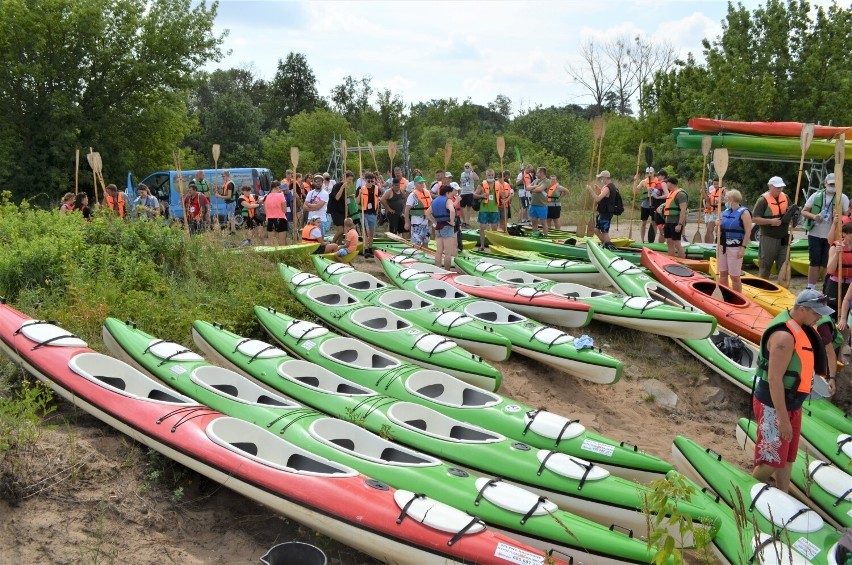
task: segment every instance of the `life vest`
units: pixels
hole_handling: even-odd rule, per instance
[[[664,203],[664,217],[676,217],[680,215],[680,207],[676,200],[677,195],[681,193],[681,189],[678,188],[671,192],[670,192]]]
[[[843,244],[841,272],[834,275],[844,280],[852,278],[852,248],[847,248],[847,246]]]
[[[827,315],[820,318],[814,326],[818,328],[825,324],[830,324],[832,335],[832,345],[835,350],[840,349],[844,342],[844,338],[841,332],[837,329],[837,325],[831,317]]]
[[[788,200],[786,194],[780,192],[779,199],[773,199],[769,191],[766,191],[762,196],[765,200],[767,204],[767,207],[762,216],[764,218],[781,218],[786,213],[788,206]]]
[[[125,201],[123,193],[119,192],[118,191],[117,206],[116,208],[116,199],[111,195],[107,194],[105,199],[106,205],[108,208],[118,213],[121,218],[125,218]]]
[[[374,214],[377,212],[378,204],[380,196],[379,193],[379,187],[376,185],[373,192],[372,198],[370,198],[369,191],[366,186],[362,186],[360,190],[360,206],[362,212]],[[372,204],[372,207],[368,208],[368,204]]]
[[[237,201],[238,196],[236,194],[234,182],[230,180],[224,184],[222,190],[223,197],[224,201],[229,203]],[[231,192],[231,197],[225,196],[228,192],[229,188]]]
[[[657,189],[661,188],[661,182],[655,178],[649,181],[647,178],[643,180],[642,185],[643,189],[639,200],[643,200],[648,199],[649,189]]]
[[[254,218],[256,209],[254,208],[249,208],[241,205],[241,214],[243,217]],[[255,199],[253,195],[249,194],[249,195],[240,197],[249,204],[255,204]]]
[[[559,186],[559,184],[555,182],[547,191],[547,201],[550,202],[558,202],[560,198],[554,198],[553,195],[556,191],[556,190]]]
[[[449,200],[446,196],[439,196],[432,201],[432,214],[436,222],[442,222],[446,223],[449,222],[450,216],[449,210],[446,208]]]
[[[189,212],[189,218],[195,219],[203,217],[202,208],[202,198],[207,199],[201,193],[197,193],[195,197],[195,203],[193,206],[193,200],[190,195],[186,195],[184,202],[186,210]]]
[[[411,206],[409,213],[413,216],[424,216],[425,210],[432,206],[432,195],[427,191],[416,190],[411,194],[414,194],[418,201],[414,206]]]
[[[720,239],[724,247],[740,247],[745,239],[745,228],[741,216],[748,208],[743,206],[739,206],[736,211],[729,208],[723,210],[720,225]]]
[[[496,184],[496,199],[498,207],[506,207],[511,195],[511,187],[509,183],[505,181],[498,181]]]
[[[61,210],[62,206],[64,206],[67,212],[73,212],[75,208],[73,203],[70,204],[63,204],[60,208]]]
[[[408,180],[403,177],[401,177],[400,180],[400,186],[401,190],[405,190],[405,186],[408,184]]]
[[[761,338],[760,349],[757,361],[755,395],[764,405],[773,406],[769,389],[768,379],[769,357],[767,344],[772,334],[777,331],[787,331],[794,337],[794,351],[782,379],[785,392],[785,401],[788,410],[799,408],[811,391],[814,372],[827,375],[827,360],[824,347],[815,328],[808,326],[801,326],[791,317],[790,312],[785,310],[777,315],[768,326]]]
[[[302,243],[317,243],[322,240],[312,237],[311,232],[315,229],[317,229],[317,226],[315,226],[311,223],[309,223],[302,228],[301,239]]]
[[[816,215],[820,215],[824,203],[826,191],[824,189],[819,191],[815,194],[814,201],[810,211]],[[810,231],[816,223],[814,220],[806,219],[803,226],[806,231]],[[834,204],[835,193],[832,197],[831,202]],[[842,203],[842,196],[841,201]]]
[[[717,210],[721,196],[722,188],[720,187],[715,187],[711,186],[708,192],[707,197],[707,204],[704,209],[704,213],[712,213]]]

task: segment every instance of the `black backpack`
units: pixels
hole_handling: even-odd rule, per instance
[[[608,197],[608,205],[607,203],[608,212],[616,216],[622,215],[625,210],[623,200],[618,189],[614,184],[610,184],[609,189],[610,193]]]

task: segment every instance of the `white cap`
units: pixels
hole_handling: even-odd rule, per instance
[[[833,185],[835,184],[835,174],[833,173],[829,173],[825,178],[824,183],[828,185],[828,184]]]
[[[597,176],[597,178],[611,178],[610,173],[608,170],[602,170]]]
[[[781,188],[785,187],[786,185],[780,176],[773,176],[773,177],[769,179],[768,184],[769,185],[774,187]]]

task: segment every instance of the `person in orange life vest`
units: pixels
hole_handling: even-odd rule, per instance
[[[479,232],[480,245],[478,249],[481,251],[485,251],[485,230],[496,230],[500,221],[498,204],[497,200],[498,196],[498,182],[495,178],[495,172],[493,168],[486,169],[486,178],[481,185],[477,186],[473,193],[473,199],[480,200],[480,206],[478,214]],[[463,216],[462,225],[464,225],[464,217],[466,208],[464,207],[465,195],[462,193],[462,212]]]
[[[333,243],[325,243],[321,227],[321,217],[311,217],[302,230],[301,239],[301,243],[320,243],[319,247],[314,252],[314,254],[333,253],[338,251],[338,245]]]
[[[828,260],[826,270],[826,275],[823,286],[823,291],[828,297],[828,305],[842,312],[842,306],[837,308],[838,285],[840,285],[844,303],[852,285],[852,223],[844,223],[841,228],[842,236],[840,241],[836,241],[831,245],[828,255]],[[840,272],[838,272],[838,265],[841,261]],[[841,318],[845,320],[842,314]]]
[[[432,224],[436,235],[436,244],[435,265],[450,271],[457,249],[455,231],[455,204],[449,197],[454,190],[453,186],[441,185],[439,196],[432,201],[430,208],[426,210],[425,215]],[[490,174],[493,178],[493,170]]]
[[[787,212],[791,204],[783,190],[786,186],[781,177],[775,176],[768,180],[768,190],[759,197],[753,209],[753,222],[760,227],[759,266],[759,277],[768,279],[774,265],[780,273],[781,267],[786,258],[786,249],[791,218]]]
[[[87,194],[84,192],[78,192],[74,200],[73,207],[75,211],[79,211],[82,215],[86,221],[91,222],[91,211],[88,205],[89,201]]]
[[[722,217],[713,224],[708,224],[706,229],[715,231],[715,225],[718,224],[720,232],[720,240],[716,248],[716,256],[718,261],[719,281],[721,285],[728,286],[728,278],[730,274],[731,287],[740,293],[742,289],[742,263],[745,251],[749,244],[752,225],[751,213],[747,208],[741,205],[742,196],[739,190],[725,191],[724,199],[728,206],[723,209]]]
[[[399,179],[401,189],[411,193],[411,187],[406,188],[409,182],[403,175],[402,169],[399,167],[395,167],[393,170],[393,178]]]
[[[414,178],[415,189],[407,198],[404,210],[405,224],[405,231],[411,231],[411,240],[413,244],[423,246],[428,246],[430,235],[430,223],[424,213],[431,207],[432,199],[431,194],[426,188],[426,180],[421,176]]]
[[[258,223],[256,212],[260,206],[260,202],[252,195],[252,189],[250,185],[245,185],[241,187],[241,193],[237,200],[237,212],[243,219],[243,226],[247,231],[247,238],[243,240],[243,245],[250,245],[255,237],[255,229]],[[277,182],[280,187],[279,181],[272,181],[271,187],[275,187]]]
[[[361,214],[361,218],[364,237],[363,246],[363,254],[365,258],[373,256],[372,244],[377,224],[377,216],[381,195],[381,189],[379,185],[382,179],[377,179],[374,173],[367,173],[366,177],[366,181],[359,190],[358,199]],[[393,183],[399,179],[394,178]]]
[[[183,205],[189,227],[190,234],[197,234],[204,231],[205,221],[209,221],[210,217],[210,203],[208,199],[204,194],[200,194],[194,181],[190,181],[188,185],[187,192],[183,200]]]
[[[222,170],[223,184],[218,195],[225,203],[226,207],[226,214],[229,224],[231,235],[236,235],[236,230],[235,214],[236,208],[236,201],[238,196],[235,184],[231,179],[229,170]]]
[[[61,215],[67,214],[71,212],[75,209],[74,205],[75,195],[72,193],[68,192],[62,197],[59,210]]]
[[[102,206],[113,211],[118,214],[120,218],[125,218],[128,210],[128,204],[124,192],[118,191],[117,186],[113,184],[106,185],[106,194],[103,201]]]
[[[272,234],[274,233],[278,246],[286,245],[288,228],[286,198],[281,189],[280,181],[271,183],[271,191],[264,197],[263,202],[265,209],[267,228],[267,238],[270,245],[272,241]]]
[[[359,236],[354,223],[350,218],[344,218],[343,227],[345,231],[345,246],[339,248],[335,256],[336,261],[343,262],[343,258],[351,254],[357,253],[357,251]],[[354,173],[352,179],[354,184]]]
[[[443,183],[444,175],[444,171],[441,169],[437,169],[435,172],[435,180],[430,187],[430,191],[433,195],[434,198],[439,195],[439,189]]]
[[[813,325],[823,316],[831,315],[834,311],[825,304],[825,296],[813,289],[800,292],[792,309],[779,314],[769,325],[761,338],[753,400],[753,407],[757,424],[757,440],[755,444],[753,477],[765,483],[774,474],[776,488],[788,492],[792,464],[797,457],[801,420],[801,406],[810,393],[815,373],[826,374],[827,364],[824,347]]]
[[[802,215],[805,219],[805,227],[808,238],[809,265],[808,274],[808,288],[814,288],[818,281],[821,269],[829,266],[829,241],[836,237],[838,216],[835,212],[836,206],[835,174],[828,174],[824,182],[824,189],[818,190],[811,194],[807,200],[802,210]],[[849,198],[841,193],[840,208],[842,214],[846,214],[849,209]]]
[[[557,175],[551,173],[550,178],[550,184],[546,190],[547,198],[547,221],[550,227],[556,229],[561,229],[560,223],[561,211],[561,197],[568,193],[568,189],[559,184]]]
[[[610,239],[609,232],[611,220],[613,214],[609,211],[609,200],[611,192],[615,187],[611,180],[609,171],[605,170],[599,173],[597,177],[601,182],[602,186],[596,185],[587,187],[593,197],[593,201],[597,207],[597,216],[595,229],[595,233],[601,241],[604,248],[612,250],[615,248]],[[545,229],[543,234],[547,235],[547,230]]]
[[[343,181],[337,183],[331,187],[327,208],[327,212],[331,215],[332,223],[335,227],[335,234],[332,241],[339,244],[344,240],[345,225],[345,221],[347,214],[347,199],[354,194],[354,173],[351,171],[345,171]]]
[[[688,194],[678,187],[678,178],[670,177],[664,181],[664,187],[668,192],[664,205],[663,214],[665,219],[664,230],[664,236],[666,240],[668,256],[686,258],[682,245],[682,240],[687,220]]]
[[[506,233],[508,220],[511,217],[511,202],[514,195],[514,191],[510,179],[512,174],[508,170],[503,172],[502,176],[498,174],[497,189],[497,200],[499,219],[499,224],[498,229]]]
[[[704,218],[704,222],[708,227],[715,224],[717,220],[718,206],[720,202],[724,205],[726,189],[720,186],[718,177],[713,179],[712,183],[703,196]],[[715,230],[710,229],[706,229],[704,236],[704,243],[714,243],[715,239]]]
[[[654,167],[647,167],[645,170],[646,176],[640,180],[638,175],[634,175],[634,179],[639,181],[633,188],[634,197],[641,192],[640,216],[641,222],[641,231],[642,243],[646,243],[646,233],[656,233],[647,231],[647,222],[650,217],[653,227],[654,221],[654,207],[652,206],[653,198],[656,193],[651,192],[656,190],[661,192],[661,183],[654,175]]]

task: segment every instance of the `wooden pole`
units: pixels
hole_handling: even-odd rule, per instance
[[[836,237],[842,244],[842,206],[843,184],[843,168],[845,157],[845,143],[846,135],[844,132],[835,142],[835,148],[834,152],[835,162],[834,170],[835,176],[835,209],[834,214],[837,219]],[[838,281],[837,290],[838,294],[837,299],[837,315],[839,320],[840,312],[843,299],[843,254],[841,251],[838,255],[837,277]]]
[[[703,155],[702,175],[701,184],[701,193],[702,197],[698,215],[698,227],[695,235],[693,238],[693,243],[701,242],[701,228],[703,212],[703,203],[706,189],[705,184],[705,178],[707,160],[712,144],[712,139],[709,135],[702,138],[701,148]],[[721,203],[721,182],[717,196]],[[704,229],[709,230],[709,225]]]
[[[728,148],[720,148],[715,150],[713,158],[713,164],[719,179],[719,186],[722,187],[724,177],[727,171],[729,161]],[[716,230],[717,234],[717,241],[720,228],[717,224]],[[719,274],[717,273],[715,278],[718,281]]]
[[[79,179],[79,167],[80,151],[78,147],[75,152],[75,197],[78,193]]]
[[[798,205],[798,201],[802,178],[805,155],[813,139],[814,133],[814,124],[810,123],[803,124],[800,140],[801,153],[794,201],[794,205]],[[785,260],[779,269],[778,279],[780,286],[789,287],[791,279],[790,252],[790,244],[792,240],[792,231],[794,226],[789,226],[787,237],[788,241],[786,248]]]
[[[629,229],[628,238],[632,240],[632,235],[633,225],[635,217],[635,197],[637,193],[633,192],[633,196],[631,204],[631,216],[629,222]],[[638,178],[641,161],[642,150],[644,143],[644,139],[640,140],[639,148],[637,154],[637,162],[636,169],[635,178]]]

